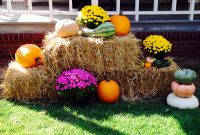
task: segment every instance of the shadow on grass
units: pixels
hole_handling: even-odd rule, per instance
[[[117,114],[121,114],[125,115],[127,114],[135,116],[149,116],[157,114],[161,116],[169,116],[173,117],[179,121],[180,125],[181,128],[188,134],[199,134],[200,132],[200,109],[188,110],[180,110],[173,108],[172,108],[167,105],[165,100],[158,100],[160,101],[154,100],[156,101],[146,101],[134,103],[132,104],[121,101],[119,103],[113,104],[93,103],[88,105],[82,106],[71,106],[63,104],[54,104],[47,106],[38,105],[34,104],[28,104],[14,103],[16,104],[25,106],[29,108],[37,111],[41,111],[46,110],[48,115],[51,117],[63,122],[67,122],[75,126],[83,129],[86,130],[91,133],[96,134],[112,134],[123,135],[124,133],[120,131],[112,129],[112,127],[105,127],[100,125],[95,122],[92,121],[97,120],[104,120]],[[79,117],[80,113],[80,116],[84,116],[86,118]]]

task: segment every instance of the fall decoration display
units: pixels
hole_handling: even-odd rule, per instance
[[[143,42],[144,47],[146,48],[143,48],[153,55],[153,57],[159,60],[163,61],[164,59],[165,54],[171,51],[172,45],[171,43],[162,36],[158,35],[151,35],[147,37]]]
[[[2,85],[4,88],[3,94],[7,97],[22,101],[30,101],[40,99],[48,100],[64,98],[70,101],[72,100],[80,102],[93,98],[96,91],[97,80],[103,80],[108,77],[111,80],[103,81],[99,84],[98,90],[100,99],[104,102],[110,103],[118,100],[120,94],[122,99],[126,101],[134,101],[143,98],[152,98],[158,96],[166,96],[171,90],[171,83],[173,80],[173,74],[178,68],[177,64],[172,60],[167,67],[165,59],[159,58],[164,54],[171,51],[172,44],[161,36],[155,35],[150,36],[144,41],[145,49],[154,54],[155,58],[160,61],[153,60],[145,65],[148,68],[152,65],[161,65],[161,69],[156,68],[147,69],[140,66],[144,59],[140,46],[141,40],[137,39],[130,31],[130,22],[127,17],[122,15],[112,16],[111,22],[108,22],[110,19],[107,13],[101,8],[97,6],[85,6],[80,12],[77,18],[77,22],[88,29],[83,28],[82,35],[75,36],[78,32],[79,28],[76,22],[70,20],[66,20],[56,25],[54,33],[48,33],[43,41],[43,49],[42,51],[45,59],[43,66],[34,67],[40,62],[39,64],[43,62],[43,57],[35,53],[41,51],[35,51],[34,54],[27,58],[33,58],[35,63],[32,68],[25,68],[16,62],[15,62],[18,66],[12,63],[8,68]],[[115,32],[120,36],[114,36]],[[116,79],[117,83],[113,81],[111,81]],[[69,38],[61,38],[63,37],[71,37]]]
[[[179,69],[174,73],[173,77],[174,76],[175,81],[172,82],[171,86],[173,93],[169,94],[167,98],[167,101],[168,105],[181,109],[191,109],[196,108],[199,106],[199,102],[197,98],[193,95],[195,92],[196,87],[195,86],[193,83],[194,81],[197,77],[196,72],[190,69]]]
[[[195,89],[196,89],[194,84],[193,83],[189,85],[183,84],[179,84],[175,81],[173,81],[171,85],[172,90],[175,95],[179,97],[190,97],[195,93]]]
[[[11,62],[9,65],[8,69],[5,71],[3,80],[2,84],[3,90],[3,97],[9,98],[20,101],[31,101],[40,100],[44,101],[48,100],[54,101],[56,98],[56,96],[49,85],[49,77],[47,71],[43,68],[45,67],[41,66],[30,68],[24,68],[23,66],[16,62]]]
[[[76,21],[69,19],[63,19],[65,20],[58,21],[55,26],[55,31],[57,35],[58,36],[62,38],[70,37],[73,36],[77,35],[79,31],[79,26]]]
[[[83,7],[79,13],[77,18],[76,19],[78,23],[86,27],[93,29],[100,25],[101,24],[105,22],[110,20],[110,17],[109,17],[107,12],[102,8],[98,6],[93,5],[91,6],[87,6]]]
[[[18,48],[15,54],[15,58],[18,63],[27,68],[33,67],[43,64],[44,58],[44,57],[40,48],[37,46],[33,44],[25,44]]]
[[[184,98],[176,96],[174,93],[172,93],[168,95],[167,100],[167,104],[173,107],[180,109],[194,109],[198,107],[199,106],[199,102],[197,98],[193,95],[192,96],[188,98]]]
[[[185,84],[190,84],[194,82],[196,80],[197,76],[196,72],[190,69],[181,69],[177,70],[174,74],[174,78],[178,83]]]
[[[107,22],[100,24],[97,28],[93,29],[87,28],[83,28],[82,31],[82,35],[85,36],[93,37],[97,37],[102,38],[100,37],[105,38],[110,38],[114,36],[115,34],[115,28],[112,23],[108,22]]]
[[[151,63],[147,62],[146,61],[144,65],[146,69],[147,68],[151,68],[152,67]]]
[[[50,73],[52,77],[53,82],[55,81],[57,76],[63,71],[67,69],[71,69],[77,67],[82,68],[93,73],[98,80],[104,80],[105,78],[109,78],[117,81],[120,88],[121,95],[123,100],[130,101],[134,101],[141,98],[149,98],[159,96],[166,96],[170,93],[171,89],[171,83],[173,80],[173,74],[177,69],[178,67],[176,63],[172,61],[171,65],[169,67],[158,69],[153,67],[152,70],[147,70],[143,67],[141,68],[142,59],[142,55],[139,44],[140,42],[133,34],[129,34],[124,36],[115,36],[114,38],[107,40],[100,38],[92,38],[88,37],[76,36],[72,38],[60,38],[56,37],[53,33],[49,33],[49,34],[45,36],[44,45],[44,49],[45,61],[44,65]],[[161,75],[164,79],[161,79]]]
[[[119,89],[119,85],[113,80],[104,80],[100,82],[98,86],[98,95],[99,99],[103,102],[110,103],[116,102],[119,98],[120,91]]]
[[[58,92],[58,94],[64,97],[68,100],[74,102],[80,102],[94,98],[95,96],[97,84],[97,79],[90,73],[82,69],[73,69],[69,70],[63,71],[61,75],[60,74],[56,80],[56,92]]]
[[[115,26],[116,34],[116,35],[120,36],[127,35],[129,32],[131,28],[131,24],[129,18],[126,16],[122,15],[122,13],[121,11],[119,15],[115,15],[111,16],[111,20],[110,18],[111,23]]]

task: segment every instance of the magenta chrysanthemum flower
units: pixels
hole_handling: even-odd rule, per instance
[[[58,91],[64,91],[73,89],[77,88],[80,89],[84,89],[90,86],[95,86],[96,88],[97,84],[97,79],[93,76],[94,75],[82,69],[80,69],[76,68],[76,69],[67,70],[63,72],[62,73],[58,78],[57,77],[55,89]]]

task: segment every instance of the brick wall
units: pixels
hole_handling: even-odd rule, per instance
[[[135,33],[137,38],[143,39],[149,35],[153,34],[157,34],[162,35],[168,39],[169,41],[173,43],[174,47],[173,48],[173,52],[169,55],[174,56],[176,60],[200,60],[200,31],[198,32],[137,32]],[[0,33],[0,66],[2,65],[12,58],[14,58],[14,54],[16,50],[19,46],[23,44],[30,43],[36,44],[41,46],[42,45],[42,41],[44,37],[44,33],[19,33],[21,34],[14,33],[16,34],[10,33]]]

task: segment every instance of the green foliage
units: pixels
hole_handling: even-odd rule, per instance
[[[89,86],[84,89],[75,88],[70,90],[63,91],[59,91],[58,94],[64,97],[69,101],[75,102],[79,103],[78,102],[82,103],[80,102],[90,101],[90,99],[94,99],[96,92],[96,87],[94,86]]]

